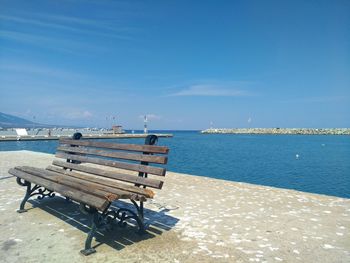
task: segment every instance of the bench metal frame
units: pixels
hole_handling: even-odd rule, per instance
[[[135,208],[136,212],[130,209],[125,208],[111,209],[112,201],[103,212],[99,212],[96,208],[90,207],[84,203],[80,203],[79,210],[84,214],[89,216],[91,221],[91,227],[85,242],[85,248],[79,252],[86,256],[96,252],[96,251],[92,246],[92,241],[97,231],[101,231],[112,228],[116,224],[121,227],[125,227],[127,224],[127,220],[132,219],[136,222],[138,229],[137,233],[142,234],[145,232],[144,215],[144,202],[140,201],[130,200]],[[16,182],[21,186],[26,187],[26,194],[21,202],[20,207],[17,211],[19,213],[28,212],[25,208],[26,203],[32,196],[37,196],[37,199],[41,200],[47,197],[51,198],[56,196],[54,192],[42,186],[36,184],[32,187],[32,183],[17,176]],[[148,135],[145,140],[145,145],[155,145],[159,138],[155,135]],[[82,137],[80,133],[75,133],[72,138],[77,141]],[[147,173],[139,172],[138,176],[147,178]],[[148,165],[148,162],[142,161],[141,164]],[[76,163],[72,160],[67,159],[67,162]],[[67,201],[71,200],[67,197],[65,197]],[[135,186],[141,186],[136,184],[135,184]]]
[[[49,198],[55,197],[55,193],[53,191],[46,189],[46,188],[39,185],[34,185],[33,188],[31,182],[25,180],[18,177],[17,176],[16,183],[27,188],[26,193],[20,205],[20,209],[17,210],[18,214],[19,213],[27,212],[27,209],[23,208],[25,207],[25,203],[32,197],[37,195],[37,199],[41,200],[46,197],[51,197]]]

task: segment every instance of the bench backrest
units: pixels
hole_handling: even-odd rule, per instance
[[[133,184],[133,185],[161,189],[164,181],[158,179],[166,175],[166,169],[161,166],[167,164],[168,159],[167,155],[169,151],[168,147],[162,146],[150,145],[158,140],[155,135],[149,135],[146,139],[146,145],[132,144],[123,144],[88,140],[60,139],[59,144],[57,148],[56,157],[65,159],[67,160],[54,160],[50,170],[67,169],[78,172],[77,177],[81,175],[84,180],[84,174],[88,174],[93,175]],[[88,165],[84,165],[84,163],[98,165],[92,167]],[[148,175],[156,175],[157,178],[149,178]],[[125,173],[125,170],[135,172],[131,175],[129,171]],[[113,168],[119,169],[106,169],[106,167]]]

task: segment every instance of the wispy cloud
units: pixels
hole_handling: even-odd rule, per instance
[[[92,45],[78,41],[74,41],[70,40],[44,36],[19,32],[7,30],[0,30],[0,38],[5,39],[26,43],[45,48],[50,49],[71,53],[80,52],[85,52],[86,50],[95,51],[99,51],[103,49],[103,48]]]
[[[234,96],[232,97],[241,96],[248,96],[253,95],[252,93],[246,90],[237,88],[237,85],[209,84],[196,84],[198,85],[193,85],[189,86],[169,95],[170,96]]]
[[[2,22],[17,23],[38,27],[42,27],[47,28],[53,30],[57,30],[70,31],[75,33],[96,35],[101,36],[122,39],[131,39],[126,33],[131,29],[124,27],[114,26],[94,20],[63,16],[51,15],[35,15],[42,19],[35,19],[15,16],[3,15],[0,14],[0,19]]]
[[[102,30],[108,30],[114,32],[127,32],[133,29],[130,27],[121,26],[114,24],[110,24],[112,23],[103,20],[89,19],[79,17],[75,17],[58,15],[48,15],[40,14],[37,16],[62,23],[67,23],[71,25],[73,24],[81,26],[86,26],[91,27],[98,28]]]
[[[43,27],[47,27],[56,29],[69,30],[76,30],[76,28],[71,27],[57,24],[53,23],[46,22],[38,20],[25,18],[21,17],[12,16],[4,15],[0,15],[0,20],[3,22],[12,22],[24,24],[29,25],[39,26]]]
[[[76,17],[64,16],[48,14],[24,14],[20,16],[4,14],[0,14],[1,29],[0,32],[0,39],[2,39],[19,42],[42,48],[49,49],[74,54],[82,53],[85,55],[91,52],[99,52],[107,50],[109,45],[104,45],[106,38],[121,41],[133,39],[130,34],[131,28],[122,26],[115,22],[111,23],[101,20]],[[87,36],[94,41],[86,41]]]
[[[46,66],[40,66],[31,64],[21,63],[3,63],[3,61],[0,65],[0,70],[3,71],[18,73],[40,75],[46,77],[52,77],[70,79],[81,79],[86,77],[86,76],[69,71],[64,70],[55,68],[53,68]]]

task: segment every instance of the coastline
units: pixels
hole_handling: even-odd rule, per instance
[[[201,133],[204,134],[273,134],[296,135],[350,135],[350,128],[209,128],[211,129],[202,130]]]

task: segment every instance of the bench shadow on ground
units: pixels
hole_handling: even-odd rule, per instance
[[[121,250],[126,246],[159,236],[173,228],[178,223],[179,219],[166,214],[170,210],[166,209],[163,209],[159,211],[155,211],[145,208],[144,209],[145,224],[147,228],[144,234],[137,233],[138,229],[133,220],[130,219],[126,227],[119,227],[116,223],[111,230],[98,232],[95,237],[95,242],[93,242],[93,247],[96,248],[101,245],[105,244],[117,250]],[[87,234],[90,230],[91,222],[89,216],[82,213],[79,209],[79,205],[74,202],[68,202],[63,198],[59,196],[55,196],[54,198],[45,198],[42,200],[32,199],[27,202],[32,204],[32,208],[27,209],[29,214],[32,209],[40,209],[64,221],[73,227],[86,233]],[[125,201],[119,200],[110,207],[114,209],[119,208],[127,208],[134,211],[134,205]],[[147,202],[145,202],[145,206],[147,206]],[[84,245],[82,241],[82,249]],[[85,241],[86,235],[83,240]]]

